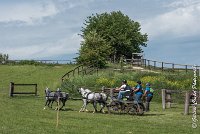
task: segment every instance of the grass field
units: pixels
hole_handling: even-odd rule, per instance
[[[200,121],[198,121],[198,127],[195,129],[192,128],[192,114],[184,117],[183,112],[184,104],[176,104],[170,109],[162,110],[161,103],[153,101],[151,107],[151,111],[143,115],[145,116],[110,114],[105,114],[97,113],[93,114],[90,112],[86,113],[80,113],[78,112],[82,104],[82,101],[73,101],[71,100],[67,102],[66,111],[59,111],[59,125],[56,129],[56,123],[57,111],[50,109],[43,110],[44,105],[45,101],[44,94],[44,88],[47,86],[54,89],[60,85],[60,77],[67,71],[74,67],[69,65],[67,66],[54,66],[56,67],[48,66],[0,66],[0,133],[3,134],[54,134],[58,133],[59,134],[99,134],[132,134],[136,133],[159,134],[179,134],[199,134],[200,130]],[[36,96],[17,95],[12,98],[8,97],[9,83],[11,81],[18,83],[38,83],[39,96],[35,97]],[[92,108],[90,104],[89,109],[92,112]],[[200,119],[199,114],[196,119]]]

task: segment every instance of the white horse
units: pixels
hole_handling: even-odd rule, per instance
[[[97,112],[97,103],[99,103],[101,107],[100,112],[106,113],[104,111],[104,107],[106,106],[107,96],[106,94],[102,92],[103,93],[96,93],[89,90],[89,89],[80,88],[79,87],[78,92],[80,92],[83,98],[82,101],[83,99],[83,105],[80,110],[79,112],[88,111],[86,108],[86,107],[88,103],[92,103],[94,108],[94,112],[93,113]]]

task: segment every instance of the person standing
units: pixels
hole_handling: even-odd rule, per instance
[[[151,87],[150,83],[146,83],[146,87],[145,92],[143,96],[145,97],[146,95],[146,101],[145,110],[147,113],[150,109],[149,110],[151,99],[152,101],[153,95],[153,91],[154,91]]]

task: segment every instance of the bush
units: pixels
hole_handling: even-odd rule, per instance
[[[150,82],[152,86],[152,88],[157,89],[155,93],[157,95],[159,95],[160,91],[160,89],[182,90],[190,90],[192,85],[192,79],[193,79],[192,75],[188,74],[179,74],[179,75],[160,73],[155,73],[135,72],[124,73],[114,72],[108,72],[105,70],[96,75],[90,75],[82,77],[83,76],[78,76],[70,79],[67,81],[63,83],[65,83],[64,85],[67,91],[75,95],[77,95],[77,90],[73,90],[78,88],[79,87],[83,87],[88,88],[91,90],[96,90],[94,91],[100,90],[103,86],[111,88],[119,87],[121,84],[122,80],[126,79],[128,83],[131,87],[135,87],[137,83],[136,82],[141,79],[143,88],[145,88],[145,83]],[[157,98],[158,100],[162,98]]]

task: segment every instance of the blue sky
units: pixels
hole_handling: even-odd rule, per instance
[[[78,35],[85,19],[92,14],[115,11],[120,11],[129,16],[132,20],[137,21],[141,24],[142,33],[147,33],[149,36],[148,47],[144,49],[145,57],[154,60],[186,64],[196,64],[200,65],[199,53],[200,47],[200,0],[0,0],[0,53],[8,53],[11,59],[72,59],[78,51],[82,39]]]

